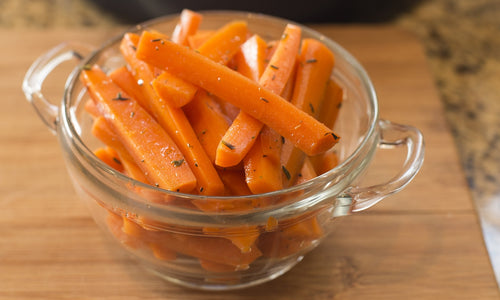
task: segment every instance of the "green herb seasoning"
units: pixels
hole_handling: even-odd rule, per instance
[[[316,59],[312,58],[314,59],[309,59],[304,62],[308,63],[313,63],[317,62],[317,59]]]
[[[116,97],[117,98],[113,98],[112,100],[125,101],[130,99],[131,98],[123,97],[121,93],[122,92],[119,92]]]
[[[261,97],[260,96],[260,100],[265,101],[263,102],[269,103],[269,100],[265,99],[267,98]]]
[[[221,143],[225,146],[231,150],[234,150],[235,148],[235,146],[223,140],[221,140]]]
[[[288,181],[289,180],[291,179],[291,175],[290,173],[285,166],[282,166],[282,170]]]
[[[183,164],[184,160],[185,159],[182,159],[178,160],[174,160],[171,162],[173,166],[174,165],[175,167],[179,167]]]

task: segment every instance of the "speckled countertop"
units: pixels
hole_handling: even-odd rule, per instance
[[[426,50],[430,66],[445,109],[447,119],[455,139],[465,173],[479,211],[489,219],[489,224],[483,230],[500,231],[500,218],[494,219],[490,216],[500,216],[500,206],[497,195],[500,195],[500,29],[500,0],[429,0],[420,2],[410,10],[399,15],[389,22],[413,32],[420,38]],[[75,1],[57,0],[0,0],[0,27],[8,28],[57,27],[110,27],[122,22],[112,15],[99,9],[92,1],[79,0]],[[493,264],[499,264],[500,251],[492,257]],[[486,234],[485,239],[490,243],[496,243],[496,240],[488,240],[490,236]]]

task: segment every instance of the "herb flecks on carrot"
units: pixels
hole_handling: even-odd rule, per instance
[[[96,66],[89,70],[82,70],[81,77],[96,102],[100,112],[104,116],[136,162],[147,175],[150,180],[158,184],[161,188],[189,193],[196,187],[196,178],[187,164],[176,167],[172,165],[170,161],[184,159],[184,157],[172,139],[146,111],[133,99],[128,96],[101,70]],[[112,100],[119,93],[131,99],[125,101],[118,101]],[[135,114],[133,119],[129,117],[131,111]]]

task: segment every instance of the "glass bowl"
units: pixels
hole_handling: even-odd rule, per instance
[[[339,158],[339,164],[331,170],[307,182],[275,192],[248,196],[230,197],[209,197],[172,192],[138,182],[109,167],[93,154],[93,150],[102,145],[91,133],[92,119],[83,107],[89,96],[79,78],[82,66],[95,63],[105,70],[112,70],[125,64],[118,48],[122,35],[115,37],[96,49],[84,44],[64,43],[47,52],[35,61],[25,76],[23,87],[26,96],[44,122],[58,137],[70,177],[80,198],[85,201],[93,218],[106,233],[150,271],[172,282],[199,289],[224,290],[247,287],[268,281],[286,272],[322,241],[335,226],[338,218],[368,208],[387,196],[402,189],[416,174],[422,165],[424,149],[423,137],[417,128],[379,119],[376,93],[367,73],[354,57],[332,40],[302,25],[303,38],[310,37],[320,40],[332,50],[336,60],[332,77],[344,90],[344,100],[334,130],[342,139],[334,148]],[[257,33],[266,40],[279,39],[288,20],[257,14],[229,11],[204,11],[201,29],[216,29],[233,20],[246,20],[251,32]],[[368,187],[360,186],[361,178],[377,149],[393,149],[401,146],[406,147],[407,157],[398,173],[389,181]],[[64,62],[75,58],[78,64],[67,78],[61,103],[55,103],[45,98],[41,87],[49,74]],[[172,31],[178,20],[178,15],[159,18],[136,26],[126,31],[139,33],[146,28],[168,33]],[[196,208],[200,204],[224,203],[218,212],[203,212]],[[169,205],[156,203],[154,199],[169,199]]]

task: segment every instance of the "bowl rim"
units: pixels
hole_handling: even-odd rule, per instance
[[[368,143],[376,132],[379,116],[378,99],[372,81],[364,68],[354,56],[334,40],[307,26],[287,19],[260,13],[232,10],[202,10],[196,11],[206,17],[225,16],[233,19],[244,18],[250,22],[254,20],[265,20],[273,23],[292,24],[300,26],[303,31],[321,41],[334,51],[336,56],[341,55],[343,59],[355,70],[360,82],[367,93],[372,114],[368,129],[364,137],[353,152],[336,167],[306,182],[279,190],[265,193],[236,196],[212,196],[183,193],[164,189],[141,182],[118,172],[97,158],[91,149],[84,143],[72,122],[70,102],[71,94],[84,66],[97,57],[102,51],[120,41],[124,34],[128,32],[139,32],[150,27],[178,19],[180,14],[170,14],[154,18],[137,24],[127,28],[120,33],[108,39],[101,44],[81,61],[68,77],[65,85],[60,112],[62,122],[60,127],[65,127],[73,145],[78,149],[80,154],[93,166],[124,183],[131,183],[136,186],[156,192],[162,193],[180,198],[186,198],[192,200],[204,200],[208,199],[219,200],[229,199],[234,200],[247,200],[257,198],[264,198],[284,195],[306,189],[322,182],[330,182],[339,171],[347,168],[359,155],[366,148]]]

